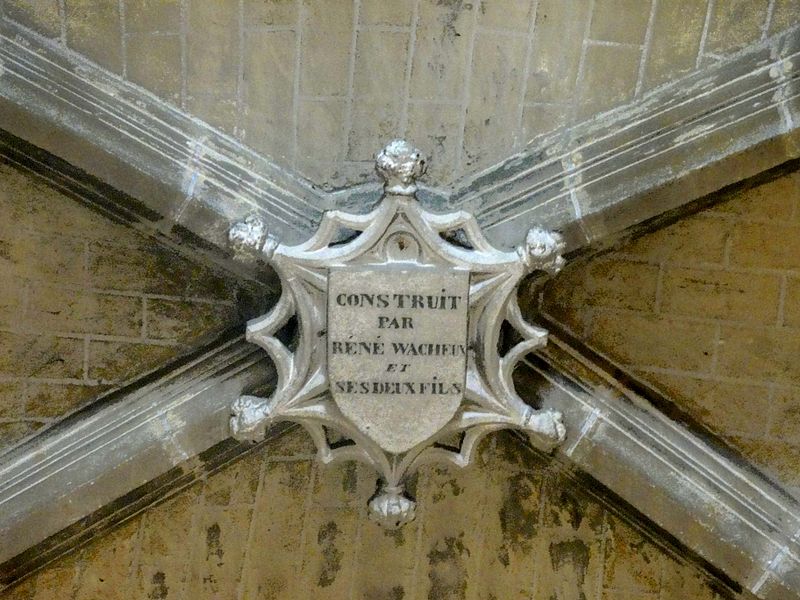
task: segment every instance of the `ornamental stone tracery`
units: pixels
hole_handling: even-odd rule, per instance
[[[420,152],[403,140],[394,140],[376,156],[376,170],[385,182],[383,199],[374,211],[361,215],[337,211],[326,211],[315,235],[304,243],[288,247],[269,235],[263,223],[253,216],[231,227],[229,238],[237,254],[256,254],[270,263],[281,279],[282,295],[270,312],[247,323],[247,340],[267,350],[279,374],[276,390],[268,399],[244,394],[233,403],[230,427],[235,439],[258,441],[277,420],[301,423],[315,441],[320,461],[358,460],[372,466],[382,476],[377,491],[369,501],[370,518],[388,528],[397,528],[414,519],[416,502],[405,492],[405,479],[426,462],[441,461],[466,466],[479,439],[495,429],[514,428],[523,431],[537,448],[549,451],[566,438],[561,413],[546,409],[535,410],[519,397],[512,381],[513,369],[523,357],[547,344],[547,331],[524,321],[515,295],[523,276],[536,270],[554,274],[563,266],[561,235],[538,228],[530,229],[523,244],[509,252],[497,250],[484,238],[474,217],[465,211],[437,214],[423,210],[415,197],[417,177],[425,173],[426,163]],[[502,324],[508,323],[523,339],[502,355],[497,351]],[[275,335],[295,317],[299,326],[295,343],[287,345]]]

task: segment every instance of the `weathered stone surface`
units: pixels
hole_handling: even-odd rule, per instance
[[[794,172],[723,195],[706,210],[643,236],[598,259],[568,268],[545,292],[544,310],[568,326],[572,332],[637,372],[698,420],[793,489],[800,481],[796,460],[797,442],[790,432],[800,379],[797,361],[800,285],[795,275],[798,257],[796,219],[800,193],[798,173]]]
[[[3,4],[3,15],[34,29],[46,36],[55,38],[61,36],[61,19],[58,0],[12,0]]]
[[[695,68],[706,17],[706,6],[700,3],[657,2],[654,18],[650,51],[648,55],[644,73],[644,84],[648,89],[663,83],[680,74],[689,72]]]
[[[617,106],[633,99],[636,89],[641,51],[638,47],[592,45],[586,51],[584,73],[578,92],[584,96],[590,96],[588,90],[592,90],[591,100],[581,105],[579,115],[583,119]]]
[[[723,53],[760,39],[770,3],[766,0],[731,0],[727,2],[722,2],[714,5],[708,33],[707,49],[714,53]]]
[[[780,277],[770,274],[749,274],[711,270],[674,268],[666,267],[663,272],[661,295],[661,310],[665,313],[682,315],[686,317],[696,316],[701,306],[703,318],[730,319],[742,322],[759,322],[766,325],[775,323],[778,317],[778,308],[781,285]]]
[[[800,9],[800,5],[797,0],[776,0],[771,19],[769,23],[769,33],[771,34],[793,23],[796,23],[798,12]]]
[[[294,98],[293,85],[294,74],[292,69],[279,70],[273,67],[277,64],[294,65],[296,58],[295,33],[291,31],[250,31],[245,34],[243,42],[244,62],[242,67],[241,102],[245,105],[236,110],[245,112],[239,127],[243,129],[245,142],[251,147],[282,163],[292,163],[296,149],[293,137],[296,125],[293,115]],[[319,144],[325,143],[320,139]]]
[[[181,19],[180,8],[180,0],[148,0],[137,2],[125,2],[125,24],[127,33],[152,32],[158,31],[163,34],[170,33],[174,34],[179,32]],[[133,65],[129,61],[129,66]]]
[[[102,9],[91,0],[64,0],[65,25],[67,46],[76,51],[89,56],[100,65],[114,73],[121,74],[123,70],[122,39],[122,30],[119,9],[119,4],[103,4]]]
[[[45,556],[57,554],[60,543],[75,545],[90,528],[102,529],[109,514],[100,510],[125,495],[127,500],[110,507],[110,515],[135,508],[136,503],[156,500],[171,489],[180,489],[196,478],[205,461],[224,463],[239,452],[235,445],[215,450],[219,456],[206,452],[228,436],[229,405],[245,389],[256,389],[274,374],[259,352],[239,338],[224,342],[157,379],[145,379],[72,420],[69,424],[47,430],[34,439],[3,454],[0,502],[5,544],[0,548],[4,579],[14,578],[23,569],[29,570]],[[36,552],[25,554],[34,538],[44,543]],[[43,461],[37,447],[48,447],[48,459]],[[60,541],[44,541],[58,532]],[[171,423],[182,425],[173,431]]]
[[[518,125],[520,117],[519,104],[525,85],[525,39],[510,40],[494,34],[482,33],[475,36],[473,52],[484,59],[474,62],[467,93],[469,101],[466,107],[462,154],[462,164],[456,166],[460,170],[475,171],[495,163],[497,155],[505,148],[519,147],[525,140],[521,139]]]
[[[128,62],[127,75],[131,82],[142,86],[169,102],[175,103],[179,102],[182,91],[180,82],[181,64],[181,38],[175,34],[154,33],[144,32],[129,34],[126,39],[126,54]]]
[[[298,170],[324,187],[335,188],[364,181],[371,173],[369,152],[389,139],[425,128],[408,109],[415,101],[435,105],[447,122],[458,122],[458,130],[439,135],[445,151],[438,168],[448,182],[504,159],[538,135],[552,132],[560,126],[630,102],[634,90],[650,89],[725,56],[798,24],[796,0],[740,0],[715,3],[706,19],[706,3],[690,0],[653,3],[633,0],[517,0],[471,2],[430,0],[331,4],[318,0],[233,0],[206,2],[166,0],[147,1],[123,0],[112,6],[101,0],[66,0],[61,11],[57,1],[7,1],[6,17],[49,37],[61,38],[63,29],[69,47],[231,135],[284,166]],[[346,99],[342,136],[324,146],[329,154],[323,161],[304,161],[295,143],[312,124],[297,117],[304,101]],[[528,127],[520,127],[520,114],[534,103],[563,117],[552,119],[526,119]],[[360,85],[358,72],[364,59],[383,67],[369,71],[381,100],[374,98],[374,89]],[[271,49],[259,52],[250,39],[270,40]],[[643,81],[638,81],[638,59],[644,51],[646,62]],[[335,156],[337,149],[350,143],[348,156]],[[371,133],[362,122],[383,123]],[[266,60],[267,68],[251,67]]]
[[[578,0],[546,0],[538,4],[536,19],[536,30],[537,41],[543,48],[558,47],[558,53],[537,52],[531,63],[526,91],[526,100],[538,102],[563,102],[571,104],[570,100],[575,92],[575,84],[579,70],[582,51],[582,41],[586,27],[586,20],[590,18],[587,4]]]
[[[670,550],[656,544],[636,526],[630,525],[558,470],[548,470],[545,462],[510,436],[500,434],[482,445],[477,465],[465,470],[446,468],[424,469],[417,482],[416,494],[426,508],[417,524],[390,533],[363,519],[365,507],[349,477],[314,487],[310,464],[303,454],[274,459],[271,446],[238,464],[209,477],[206,486],[196,486],[180,496],[137,517],[114,534],[93,542],[84,552],[58,561],[30,580],[2,593],[2,598],[85,598],[113,584],[114,597],[211,598],[223,594],[248,598],[340,598],[346,596],[393,599],[486,597],[519,598],[584,597],[591,600],[643,597],[652,592],[665,599],[683,600],[690,589],[694,600],[717,599],[707,575]],[[258,491],[220,502],[220,490],[253,489],[246,481],[257,483]],[[342,473],[341,467],[318,467],[318,477]],[[340,489],[341,505],[323,498]],[[297,430],[290,436],[298,439],[306,435]]]
[[[644,43],[651,7],[650,3],[633,0],[596,0],[593,9],[593,16],[589,32],[590,38],[596,40],[629,44],[639,45]],[[683,7],[688,7],[688,3],[684,3]]]
[[[354,34],[353,9],[352,3],[346,3],[335,10],[330,10],[325,5],[307,0],[301,2],[303,35],[301,41],[302,69],[299,75],[301,94],[308,96],[347,96],[349,89],[350,50]],[[348,48],[348,52],[334,52],[331,48]]]
[[[658,247],[658,243],[643,244],[638,250],[630,249],[626,255],[617,256],[606,262],[605,271],[602,266],[595,265],[597,270],[586,279],[594,285],[589,295],[588,307],[574,322],[584,325],[582,331],[594,332],[599,331],[611,332],[615,340],[624,342],[625,334],[624,328],[625,310],[636,313],[631,319],[635,326],[630,329],[636,335],[642,336],[635,345],[644,348],[645,365],[637,363],[638,356],[633,353],[628,361],[628,367],[640,369],[639,373],[651,380],[666,381],[667,376],[675,378],[674,389],[682,389],[685,395],[699,395],[712,415],[724,410],[725,403],[721,398],[729,394],[741,397],[746,394],[759,395],[761,399],[753,402],[748,408],[753,410],[752,415],[769,414],[768,419],[747,417],[751,413],[743,412],[737,415],[728,415],[719,417],[719,422],[727,428],[727,437],[752,457],[757,457],[756,460],[770,464],[784,482],[792,482],[792,471],[796,462],[796,450],[790,440],[784,441],[788,434],[780,429],[780,422],[774,420],[784,418],[791,423],[791,408],[793,389],[796,377],[794,365],[790,360],[793,346],[792,331],[784,331],[792,328],[796,319],[792,302],[795,291],[793,286],[795,266],[792,260],[790,241],[787,250],[771,248],[766,257],[753,257],[761,247],[770,244],[769,227],[776,224],[771,221],[797,222],[797,208],[784,205],[774,199],[781,194],[769,195],[761,200],[751,200],[749,204],[730,211],[731,214],[723,215],[715,213],[707,219],[706,224],[721,226],[709,235],[710,243],[705,247],[698,247],[696,239],[685,238],[683,242],[688,252],[688,256],[683,252],[680,243],[666,249]],[[457,81],[463,85],[463,90],[484,89],[480,82],[483,76],[477,76],[472,87],[466,83],[470,77],[479,73],[480,65],[475,59],[487,53],[479,51],[476,56],[476,50],[486,49],[481,46],[481,39],[503,39],[507,35],[516,35],[525,28],[521,15],[528,17],[534,14],[527,5],[513,6],[515,10],[501,11],[493,11],[492,7],[482,6],[464,5],[462,10],[460,3],[455,3],[451,8],[464,16],[465,28],[477,26],[476,34],[467,36],[461,34],[456,30],[452,37],[467,37],[464,55],[465,60],[471,61],[471,70],[456,70],[459,74],[463,73],[467,76]],[[738,149],[728,144],[731,139],[742,140],[753,130],[766,131],[777,118],[790,121],[793,104],[784,103],[775,105],[777,109],[759,113],[763,107],[762,101],[773,92],[771,88],[765,97],[754,97],[742,104],[744,112],[748,114],[747,123],[735,124],[730,127],[711,132],[702,143],[697,146],[703,152],[707,151],[711,153],[722,148],[724,152],[736,153]],[[602,169],[594,172],[590,169],[583,172],[589,174],[585,187],[581,190],[582,183],[578,177],[574,177],[576,185],[575,193],[568,204],[560,204],[556,209],[550,205],[540,213],[533,213],[537,215],[546,213],[564,221],[553,221],[560,223],[574,223],[581,215],[601,213],[607,209],[603,201],[595,203],[595,199],[602,196],[601,191],[608,193],[616,189],[620,181],[625,181],[625,174],[620,175],[617,180],[614,173],[604,173]],[[349,87],[345,92],[334,97],[308,98],[297,99],[295,94],[291,102],[297,103],[301,100],[311,103],[322,103],[333,106],[333,113],[337,115],[341,104],[342,118],[345,123],[355,115],[358,119],[377,114],[384,116],[379,127],[380,133],[389,132],[394,127],[406,126],[415,127],[414,122],[403,124],[402,118],[397,117],[396,106],[401,105],[400,111],[409,110],[408,115],[416,114],[425,115],[427,119],[438,121],[441,117],[434,111],[425,111],[425,102],[420,103],[417,113],[412,112],[409,107],[403,107],[405,100],[401,103],[392,98],[393,104],[388,104],[382,99],[356,106],[352,113],[348,113],[349,107],[355,104],[352,91]],[[651,597],[659,592],[659,588],[653,585],[654,579],[653,574],[644,573],[641,578],[627,579],[616,577],[620,572],[628,574],[624,569],[618,569],[611,563],[600,568],[596,565],[589,567],[584,566],[578,554],[569,554],[573,547],[565,548],[559,546],[556,550],[550,548],[550,559],[554,569],[556,561],[561,569],[566,563],[574,563],[579,565],[576,571],[576,582],[579,575],[583,577],[587,571],[594,574],[605,569],[605,573],[612,573],[607,588],[598,593],[612,597],[639,594],[645,597]],[[362,6],[362,11],[354,21],[351,16],[351,23],[356,23],[358,32],[352,31],[351,43],[354,48],[358,46],[358,40],[369,37],[374,31],[369,30],[370,26],[403,28],[390,32],[400,38],[409,40],[406,51],[410,53],[414,43],[414,37],[417,27],[414,23],[415,19],[414,15],[403,15],[401,10],[396,7],[388,8],[378,14],[366,1]],[[336,570],[337,558],[341,559],[342,551],[338,545],[341,540],[341,533],[346,531],[354,536],[358,536],[358,529],[353,533],[352,524],[348,520],[335,530],[318,528],[317,543],[319,552],[308,571],[310,581],[319,580],[319,573],[328,573],[326,581],[332,579],[330,573]],[[84,258],[84,249],[82,243],[72,244],[70,240],[65,240],[63,244],[63,253],[55,253],[49,256],[43,254],[43,262],[50,271],[46,277],[55,280],[86,277],[90,272],[77,266],[86,264],[79,259]],[[209,115],[209,119],[237,134],[235,127],[237,118],[235,108],[240,100],[232,98],[230,89],[226,88],[218,95],[207,96],[197,99],[199,110],[205,114]],[[588,218],[580,224],[585,236],[582,240],[601,238],[616,230],[647,217],[649,213],[645,210],[640,211],[636,209],[619,214]],[[436,137],[445,137],[437,143],[444,145],[460,138],[461,145],[455,144],[448,147],[457,147],[457,151],[453,153],[453,161],[457,162],[457,155],[463,151],[463,140],[467,130],[466,115],[464,128],[460,123],[462,112],[447,110],[450,105],[461,107],[469,106],[474,99],[469,93],[454,100],[450,98],[440,99],[432,105],[443,114],[456,115],[446,129],[439,132]],[[686,356],[679,355],[684,348],[667,344],[665,348],[652,348],[653,344],[647,339],[647,332],[651,322],[649,317],[643,318],[638,313],[655,313],[669,316],[648,331],[659,331],[665,336],[676,336],[688,331],[686,339],[691,342],[696,338],[701,340],[700,344],[703,352],[713,355],[709,362],[705,354],[701,356],[691,349],[687,351],[689,360],[683,361]],[[722,184],[724,180],[711,173],[706,172],[695,179],[688,178],[683,186],[673,190],[671,195],[655,195],[655,201],[650,204],[658,205],[661,209],[673,206],[679,199],[697,195]],[[197,202],[186,207],[182,203],[179,219],[180,223],[191,223],[193,230],[206,232],[205,228],[214,229],[214,220],[209,218],[209,214],[214,215],[213,211],[208,211],[206,206],[197,210]],[[277,27],[292,27],[292,14],[303,15],[308,6],[294,4],[289,10],[284,7],[279,11],[276,7],[274,14],[271,10],[257,13],[262,15],[265,27],[273,27],[277,21]],[[757,156],[752,160],[748,159],[738,162],[728,163],[728,168],[738,176],[756,171],[765,166],[770,166],[770,160],[778,160],[791,155],[790,151],[775,152],[774,158],[765,158]],[[152,330],[158,332],[159,339],[175,340],[180,334],[178,324],[170,315],[170,309],[166,308],[163,312],[154,312],[152,316],[160,318],[152,322]],[[173,578],[167,579],[163,571],[155,571],[144,578],[148,586],[146,594],[160,594],[171,586],[175,586],[172,582],[182,580]],[[570,99],[566,98],[552,105],[546,105],[551,114],[558,116],[559,122],[566,122],[580,107]],[[771,11],[773,21],[777,23],[786,18],[785,14],[791,7],[791,3],[778,0],[764,14],[765,21],[761,26],[764,30],[771,29],[773,25],[766,14]],[[443,583],[438,589],[458,595],[461,591],[459,585],[453,582],[445,562],[445,568],[438,568],[434,571]],[[625,531],[617,537],[623,541],[618,544],[611,538],[603,538],[603,543],[609,544],[613,542],[616,553],[629,554],[629,547],[639,547],[640,541],[636,539],[629,544],[625,541],[629,536]],[[296,32],[302,28],[298,25],[293,32],[281,31],[262,31],[258,33],[278,34],[285,39],[287,46],[294,42],[300,43],[310,33],[305,30],[303,38]],[[81,317],[82,311],[77,307],[73,314],[65,312],[65,322],[72,324],[79,328],[86,324],[93,325],[87,318]],[[660,366],[667,353],[674,353],[679,357],[676,363],[680,368],[678,373],[670,373],[666,375],[661,371],[672,368],[669,366]],[[342,569],[346,574],[334,576],[335,584],[332,582],[329,587],[338,594],[343,583],[352,571],[352,565],[345,565]],[[684,162],[676,161],[677,153],[655,161],[659,168],[669,169],[675,165],[684,166]],[[331,163],[340,166],[338,155],[326,166],[325,161],[326,157],[323,151],[319,160],[312,161],[324,178],[326,168],[331,168]],[[0,299],[0,304],[8,307],[10,311],[19,309],[21,295],[12,294],[6,299]],[[730,33],[732,39],[721,42],[716,38],[707,41],[714,43],[739,44],[736,28],[725,26],[726,34]],[[108,344],[108,348],[117,353],[113,345],[119,342],[115,340],[92,340],[89,348],[90,356],[99,345]],[[345,178],[357,176],[363,165],[354,163],[342,166],[342,172],[346,172]],[[476,569],[479,574],[481,568],[467,565],[469,559],[469,549],[479,546],[463,544],[467,551],[462,571],[471,573],[470,568]],[[778,396],[780,409],[771,409],[769,405],[764,409],[765,401],[761,395],[765,390],[770,402]],[[686,133],[695,133],[702,130],[702,126],[693,131],[682,131],[672,139],[677,144],[682,144],[686,139]],[[695,303],[702,304],[706,313],[692,321],[692,308]],[[293,85],[300,80],[298,70],[291,73],[284,72],[280,74],[287,82],[291,80]],[[572,587],[572,579],[567,586],[563,577],[558,580],[567,587],[562,588],[562,594],[576,594],[579,588]],[[632,155],[648,156],[656,151],[652,147],[640,148],[633,150]],[[195,565],[193,560],[192,572],[215,575],[204,564]],[[123,319],[122,328],[129,327],[131,331],[135,330],[136,316],[132,314],[130,319]],[[113,241],[105,239],[96,243],[93,240],[91,248],[99,247],[110,248],[114,246]],[[742,25],[750,30],[746,35],[753,39],[758,36],[752,33],[755,29],[753,23],[758,20],[751,19]],[[750,219],[753,212],[757,210],[758,205],[763,205],[766,213],[756,217],[751,221],[742,225],[742,221]],[[397,595],[404,592],[403,583],[398,583],[385,592]],[[596,173],[600,174],[595,179],[609,178],[600,188],[592,187],[592,179]],[[193,170],[191,181],[199,181],[202,189],[204,175],[198,170]],[[759,365],[759,361],[769,361],[769,368],[762,369],[762,373],[752,372],[753,367]],[[764,589],[768,591],[777,579],[770,573],[764,584]],[[693,262],[692,258],[694,254],[705,256],[704,262],[711,263],[714,268],[709,268],[710,265]],[[109,372],[125,373],[124,364],[116,365],[111,364]],[[759,421],[763,429],[748,430],[748,420]],[[683,387],[692,385],[687,382],[694,384],[718,384],[718,386],[705,388],[701,385],[691,391]],[[518,65],[515,65],[507,75],[513,83],[518,75]],[[712,344],[707,343],[705,334],[712,329],[708,326],[713,326],[715,338]],[[294,69],[300,69],[301,53],[295,55],[294,51],[285,53],[297,58]],[[516,564],[524,565],[514,572],[513,577],[521,577],[526,563],[523,560]],[[761,328],[761,323],[770,321],[774,313],[776,322],[768,329]],[[779,560],[780,556],[777,552],[774,556],[777,573],[783,567],[783,563]],[[593,18],[590,29],[603,22],[598,12]],[[724,73],[729,81],[734,81],[742,74],[731,72]],[[748,310],[748,305],[754,297],[762,302],[754,309]],[[696,539],[691,536],[698,536],[702,542],[702,536],[696,531],[688,531],[685,539]],[[768,76],[780,78],[782,65],[777,64],[778,70],[774,74],[771,69]],[[583,158],[574,152],[567,160],[580,162]],[[604,456],[599,455],[595,466],[599,471],[602,467]],[[618,559],[620,564],[634,564],[628,556]],[[537,105],[530,105],[520,112],[523,116],[527,110],[531,114]],[[791,224],[780,230],[784,233],[795,233]],[[516,41],[509,45],[522,47],[521,38],[511,36]],[[331,126],[330,140],[335,140],[337,135],[335,126]],[[16,257],[25,255],[24,247],[16,247]],[[627,138],[623,134],[617,141],[636,141],[635,137]],[[641,565],[631,570],[637,574],[647,569]],[[198,589],[209,582],[196,582],[190,583]],[[526,482],[520,478],[520,492],[527,488]],[[660,558],[651,556],[654,562],[665,568]],[[617,483],[621,489],[625,489],[626,482],[621,478]],[[677,121],[687,116],[676,112],[673,116]],[[337,497],[330,504],[348,504]],[[448,551],[449,546],[445,543],[444,545],[430,546]],[[87,582],[85,589],[94,594],[91,582]],[[131,51],[136,45],[129,44],[127,48],[123,45],[123,51]],[[149,326],[145,321],[146,311],[141,323],[144,330]],[[107,325],[101,317],[96,324],[101,327]],[[475,139],[482,140],[490,136],[476,134]],[[404,72],[403,76],[413,77],[413,70]],[[184,301],[176,297],[167,301],[167,305],[173,300],[177,303]],[[582,84],[586,90],[596,87],[587,85],[585,79]],[[765,428],[768,432],[766,440],[760,437]],[[375,133],[364,130],[364,139]],[[768,376],[768,380],[758,380],[759,374]],[[705,53],[715,49],[707,43]],[[587,292],[585,288],[576,293],[576,297]],[[348,64],[347,80],[351,78],[351,69]],[[478,105],[486,100],[482,97],[474,102]],[[584,56],[585,61],[592,62],[589,58],[591,51]],[[480,119],[476,118],[475,123],[480,130],[481,124]],[[781,143],[791,143],[791,139],[782,138]],[[206,534],[213,529],[213,523],[206,528]],[[123,362],[127,360],[124,352],[117,352],[122,356]],[[32,410],[41,400],[36,400],[31,405]],[[237,181],[235,174],[226,182]],[[258,24],[248,24],[246,28],[258,27]],[[291,103],[284,98],[287,111]],[[92,269],[91,276],[96,277],[97,269]],[[717,60],[717,57],[701,57],[703,59]],[[681,60],[689,61],[689,52]],[[234,212],[245,212],[244,208],[237,208]],[[76,586],[79,576],[73,577],[73,582]],[[718,20],[719,3],[714,18]],[[416,128],[427,129],[427,127],[416,124]],[[630,258],[639,252],[638,260]],[[539,121],[547,126],[552,125],[547,121]],[[673,239],[680,239],[683,235],[679,233]],[[97,368],[86,365],[83,370]],[[280,133],[292,132],[290,127]],[[604,152],[598,152],[596,156],[605,156]],[[463,566],[459,564],[457,572],[461,572]],[[225,16],[229,17],[236,12],[229,12]],[[698,226],[697,231],[703,230],[704,226]],[[597,2],[597,6],[603,6],[604,2]],[[224,573],[223,577],[230,577],[230,573]],[[412,5],[408,4],[406,8],[413,10]],[[661,591],[661,596],[671,593]],[[508,124],[515,120],[508,117]],[[785,581],[791,580],[790,572]],[[517,88],[512,84],[511,88],[516,92]],[[742,168],[730,168],[731,164]],[[113,379],[116,375],[108,375],[109,379]],[[234,586],[230,585],[226,590],[232,590]],[[213,46],[220,41],[215,38]],[[209,197],[217,199],[212,192]],[[128,340],[122,341],[132,347]],[[730,564],[739,564],[732,559]],[[135,38],[127,36],[129,42]],[[535,46],[531,60],[535,57]],[[132,270],[136,271],[139,267],[133,266]],[[639,49],[632,48],[631,54]],[[425,10],[423,4],[418,10]],[[606,37],[613,37],[613,31]],[[48,321],[49,315],[41,321]],[[711,322],[705,322],[701,320],[706,318]],[[487,32],[485,28],[495,28]],[[225,73],[224,77],[229,77],[230,73]],[[573,276],[573,281],[581,278]],[[33,427],[29,423],[24,428]],[[597,323],[602,325],[595,330]],[[775,414],[770,413],[770,410],[776,410]],[[239,6],[245,6],[250,3],[244,3]],[[269,135],[281,135],[268,132]],[[294,57],[286,60],[295,61]],[[215,520],[220,516],[215,513]],[[342,144],[336,146],[341,150]],[[477,161],[484,160],[478,156]],[[772,267],[773,263],[780,268]],[[498,559],[501,565],[504,560]],[[470,579],[481,579],[477,576]],[[524,52],[532,52],[529,48]],[[118,19],[125,22],[126,18]],[[763,293],[763,298],[757,297]],[[609,440],[615,439],[609,435]],[[187,572],[188,567],[181,572]],[[436,587],[431,583],[431,589]],[[119,6],[126,6],[125,2]],[[769,48],[770,52],[776,48]],[[412,32],[409,27],[415,28]],[[681,579],[676,576],[672,579]],[[543,5],[540,1],[539,8]],[[451,140],[446,140],[449,135]],[[47,272],[43,267],[42,272]],[[592,580],[597,576],[592,575]],[[296,13],[291,9],[297,9]],[[204,159],[198,158],[198,162]],[[669,234],[664,238],[670,238]],[[727,343],[727,347],[721,346]],[[696,593],[700,597],[701,592]],[[589,115],[595,114],[590,111]],[[615,32],[621,34],[626,32]],[[248,504],[249,500],[243,503]],[[146,293],[156,293],[151,291]]]
[[[232,304],[238,285],[220,273],[182,258],[176,253],[82,206],[50,183],[7,165],[0,166],[0,319],[0,374],[20,386],[19,401],[1,408],[5,433],[1,451],[32,431],[86,405],[109,388],[100,381],[118,383],[159,366],[185,352],[185,346],[213,336],[241,320]]]
[[[639,221],[730,183],[730,173],[752,174],[799,154],[783,112],[795,110],[788,74],[794,49],[789,31],[687,79],[680,88],[664,89],[612,118],[576,128],[571,136],[542,136],[528,152],[476,178],[459,182],[452,201],[474,206],[497,244],[520,238],[532,218],[564,230],[571,248],[607,238]],[[346,28],[355,48],[363,48],[337,82],[358,92],[305,93],[295,71],[254,67],[249,75],[246,62],[271,55],[269,48],[279,49],[276,62],[306,62],[303,45],[311,36],[294,33],[283,25],[243,31],[242,49],[251,39],[281,41],[246,53],[234,96],[219,90],[226,127],[250,123],[253,136],[240,126],[238,136],[282,156],[293,156],[320,174],[336,163],[338,175],[357,182],[371,176],[364,169],[376,139],[394,137],[398,129],[423,132],[448,161],[482,164],[492,153],[470,148],[467,137],[504,147],[526,137],[536,123],[566,123],[583,109],[571,91],[560,99],[516,101],[517,94],[543,88],[538,82],[520,77],[520,68],[535,69],[537,43],[529,44],[518,34],[480,27],[466,35],[478,22],[467,5],[430,7],[419,6],[420,18],[429,9],[445,21],[430,34],[439,35],[451,14],[461,19],[452,36],[464,50],[465,69],[453,71],[458,91],[428,97],[414,95],[414,74],[426,72],[414,59],[393,62],[388,58],[425,47],[423,26],[388,32],[364,28],[353,41],[352,30],[356,15],[328,23],[328,32]],[[26,107],[42,108],[32,120],[13,107],[0,112],[9,127],[60,153],[71,152],[77,163],[145,201],[154,212],[136,224],[165,231],[164,217],[217,249],[215,260],[225,261],[223,225],[257,211],[278,236],[292,242],[305,238],[328,204],[355,202],[349,195],[323,196],[229,137],[218,135],[103,72],[47,47],[34,54],[15,40],[3,48],[11,66],[20,60],[61,64],[65,70],[5,71],[15,85],[2,88]],[[585,65],[605,56],[625,84],[587,85],[586,80],[604,71],[593,67],[565,82],[593,90],[592,103],[642,88],[635,79],[637,46],[596,42],[579,51]],[[289,123],[300,123],[302,106],[327,106],[326,134],[312,155],[298,152],[304,133]],[[540,26],[536,39],[543,42],[559,8],[548,7],[540,4],[535,17]],[[53,131],[47,120],[71,107],[80,111],[66,122],[74,131]],[[256,105],[262,96],[282,105],[248,113],[247,89],[252,81]],[[64,88],[79,93],[67,103],[52,92],[32,103],[31,94]],[[401,78],[407,98],[388,85],[367,86],[383,72],[392,83]],[[311,25],[325,13],[312,3],[297,12]],[[387,57],[373,41],[389,35],[397,52]],[[146,145],[139,134],[148,114],[159,117],[149,125]],[[511,129],[507,137],[490,129],[501,118]],[[438,178],[453,176],[447,161],[435,167]],[[113,109],[120,98],[138,109],[136,113]],[[626,54],[626,70],[605,55]],[[222,7],[216,20],[230,21],[232,9]],[[16,40],[30,35],[4,22]],[[169,233],[182,244],[190,242],[178,229]],[[449,56],[456,46],[446,45],[437,51]],[[257,278],[250,265],[235,268]],[[436,192],[430,198],[437,205],[446,199]],[[102,119],[87,118],[98,110],[107,115]],[[211,96],[197,97],[199,102],[214,102]],[[427,125],[432,120],[443,123],[438,128]],[[729,103],[732,93],[743,100]],[[364,79],[365,64],[372,78]]]
[[[366,435],[377,442],[383,449],[396,454],[409,450],[440,430],[453,417],[463,398],[467,357],[467,319],[469,303],[469,273],[464,271],[412,268],[396,265],[381,269],[371,268],[352,268],[332,269],[329,276],[327,335],[328,353],[327,362],[332,394],[341,411]]]

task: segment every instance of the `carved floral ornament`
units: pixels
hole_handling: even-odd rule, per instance
[[[270,262],[282,281],[282,297],[268,313],[247,323],[247,340],[265,349],[275,363],[279,381],[270,398],[243,395],[232,404],[231,433],[238,440],[260,440],[273,422],[292,421],[301,424],[315,440],[320,461],[357,460],[372,466],[381,476],[376,494],[369,500],[370,518],[392,529],[414,520],[416,503],[404,490],[404,481],[425,462],[448,461],[459,466],[467,465],[480,437],[492,431],[511,427],[525,432],[535,446],[548,451],[564,440],[565,430],[560,412],[532,408],[517,395],[511,377],[518,360],[547,344],[547,331],[524,321],[517,300],[517,286],[525,275],[533,271],[558,272],[563,265],[561,235],[537,228],[530,229],[524,244],[507,253],[490,246],[472,215],[463,211],[441,214],[424,211],[416,199],[416,180],[427,168],[420,152],[403,140],[395,140],[376,156],[376,170],[385,182],[383,200],[372,212],[362,215],[328,210],[314,236],[303,244],[288,247],[269,235],[260,219],[251,217],[230,229],[230,241],[238,252],[256,253]],[[497,350],[502,323],[509,323],[523,339],[501,356]],[[295,316],[298,324],[296,340],[289,347],[275,336]]]

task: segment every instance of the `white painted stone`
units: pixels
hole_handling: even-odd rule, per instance
[[[328,310],[328,371],[332,395],[339,409],[365,434],[387,451],[396,454],[409,450],[440,431],[454,415],[463,398],[467,358],[467,326],[469,275],[468,271],[425,267],[415,263],[400,263],[385,267],[332,268],[329,277]]]

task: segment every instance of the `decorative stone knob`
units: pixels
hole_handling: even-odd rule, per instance
[[[277,239],[269,234],[265,223],[258,217],[254,215],[250,215],[244,221],[236,223],[230,228],[228,236],[230,244],[234,251],[238,255],[245,255],[259,252],[263,253],[266,259],[270,260],[278,243]]]
[[[368,502],[369,518],[386,529],[397,529],[414,520],[415,514],[416,502],[405,495],[404,490],[401,486],[385,486]]]
[[[406,141],[398,139],[390,142],[381,152],[376,155],[376,171],[384,180],[384,190],[386,194],[392,194],[410,196],[414,196],[417,190],[416,179],[424,174],[427,169],[427,163],[421,152]]]
[[[272,418],[270,407],[260,398],[254,396],[244,395],[236,399],[231,406],[230,429],[233,437],[240,441],[249,441],[256,442],[261,440],[265,437],[266,431],[272,424]]]
[[[525,264],[529,271],[540,270],[555,276],[565,265],[565,260],[561,255],[565,247],[563,237],[559,233],[536,227],[529,230],[526,236],[525,244],[518,250]]]

